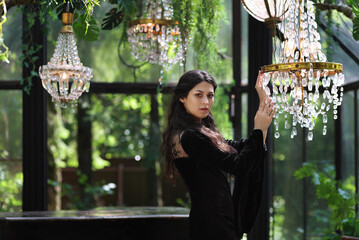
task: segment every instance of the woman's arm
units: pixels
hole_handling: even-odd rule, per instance
[[[256,114],[254,121],[254,129],[258,129],[262,130],[263,134],[263,143],[265,143],[265,141],[267,134],[267,130],[271,122],[275,112],[276,112],[276,108],[275,108],[271,98],[266,94],[262,86],[262,73],[263,72],[259,71],[255,88],[258,94],[260,103],[259,104],[259,108]]]
[[[250,174],[252,168],[256,168],[258,164],[257,163],[262,160],[264,150],[262,142],[263,136],[262,131],[258,130],[254,130],[247,140],[245,142],[242,150],[235,153],[231,153],[223,152],[217,148],[213,142],[205,135],[197,131],[191,130],[187,130],[182,134],[181,141],[182,147],[187,154],[199,160],[203,160],[215,165],[220,169],[235,176]]]
[[[238,152],[242,150],[247,140],[248,139],[234,140],[229,140],[225,139],[226,143],[238,151]]]

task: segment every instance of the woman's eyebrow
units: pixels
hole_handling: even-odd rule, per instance
[[[202,93],[204,93],[204,91],[200,90],[195,90]],[[215,93],[213,91],[209,91],[208,93]]]

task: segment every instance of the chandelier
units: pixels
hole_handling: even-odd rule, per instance
[[[73,21],[73,14],[68,12],[62,14],[62,21],[63,25],[57,39],[55,50],[50,62],[46,65],[40,66],[39,73],[43,86],[52,97],[52,101],[59,103],[61,107],[66,108],[67,106],[67,102],[71,101],[71,107],[73,112],[77,99],[81,96],[84,91],[89,92],[90,81],[93,76],[92,69],[84,66],[80,61],[74,36],[73,30],[71,25]]]
[[[323,127],[322,132],[324,136],[327,133],[328,111],[333,110],[334,119],[337,119],[338,107],[342,104],[344,79],[343,66],[339,63],[327,62],[327,58],[321,49],[320,36],[317,30],[317,24],[315,20],[314,5],[312,1],[308,0],[286,0],[289,8],[284,22],[282,21],[280,28],[284,35],[284,40],[280,45],[279,63],[263,66],[261,69],[263,73],[262,78],[263,88],[268,96],[271,96],[277,110],[273,121],[275,129],[275,138],[280,137],[278,120],[279,116],[284,115],[284,129],[291,129],[291,138],[297,135],[297,125],[308,130],[307,137],[308,141],[313,141],[313,130],[315,126],[316,120],[320,115],[323,123]],[[291,116],[291,125],[289,122],[289,116]],[[319,92],[323,93],[321,98]]]
[[[269,0],[241,0],[243,6],[249,14],[253,17],[258,20],[266,23],[271,29],[275,28],[277,23],[281,22],[285,17],[286,12],[287,13],[288,9],[288,5],[286,0],[281,1]]]
[[[171,0],[145,0],[145,10],[140,19],[132,21],[127,31],[129,41],[132,55],[138,60],[160,65],[167,70],[170,70],[174,64],[180,61],[180,65],[184,60],[187,43],[187,39],[182,39],[177,20],[173,20],[173,9]]]

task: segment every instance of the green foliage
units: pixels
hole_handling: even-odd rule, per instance
[[[96,207],[93,202],[92,197],[96,199],[108,195],[113,195],[114,193],[113,189],[117,186],[113,183],[106,184],[102,181],[103,182],[98,182],[94,184],[89,184],[87,180],[87,176],[77,171],[78,179],[79,184],[85,185],[85,191],[91,198],[80,198],[80,194],[78,190],[69,184],[56,182],[57,181],[48,180],[48,184],[54,186],[61,185],[62,193],[62,197],[68,197],[70,204],[67,208],[81,210],[92,209]]]
[[[101,27],[104,30],[110,30],[118,26],[122,21],[124,15],[122,11],[118,11],[118,9],[117,8],[113,8],[105,15],[108,16],[104,18]]]
[[[48,144],[49,151],[52,155],[54,159],[57,168],[63,168],[69,166],[78,166],[77,158],[76,145],[76,140],[75,142],[77,132],[75,126],[76,122],[75,118],[76,116],[68,111],[61,111],[60,106],[56,106],[51,102],[49,102],[48,107],[49,108],[48,115],[48,129],[49,133]]]
[[[190,209],[191,207],[191,199],[189,194],[187,191],[186,195],[186,199],[185,200],[180,198],[176,199],[176,202],[179,206],[184,207]]]
[[[8,168],[0,166],[0,212],[11,212],[20,211],[21,209],[22,203],[21,196],[21,192],[23,180],[23,176],[21,172],[12,173]]]
[[[0,3],[0,7],[3,7],[3,12],[0,21],[0,59],[1,61],[9,63],[9,54],[8,47],[5,45],[3,36],[3,32],[2,28],[4,23],[7,21],[6,14],[7,13],[6,11],[5,0],[1,0]]]
[[[149,115],[151,108],[149,97],[148,95],[97,95],[92,98],[92,108],[91,113],[93,116],[93,135],[94,149],[98,150],[99,156],[104,159],[124,157],[144,156],[144,148],[149,138],[149,132],[150,122]]]
[[[353,23],[353,37],[355,40],[359,40],[359,13],[358,16],[354,18]]]
[[[1,91],[0,98],[1,105],[0,106],[0,149],[0,211],[8,212],[21,211],[22,200],[21,192],[23,181],[23,176],[21,171],[22,143],[22,130],[21,126],[22,122],[21,118],[22,114],[22,96],[21,91]]]
[[[197,3],[196,14],[195,22],[196,30],[193,37],[193,47],[196,53],[197,64],[199,69],[206,69],[213,74],[220,72],[223,70],[222,62],[219,55],[219,50],[216,42],[216,38],[218,34],[220,27],[220,21],[226,21],[226,18],[222,0],[216,0],[210,1],[202,0]]]
[[[296,171],[294,175],[296,179],[311,178],[316,190],[316,194],[319,199],[325,199],[328,205],[331,210],[331,221],[334,225],[335,229],[345,231],[349,228],[348,224],[355,219],[355,205],[359,203],[358,198],[354,193],[343,189],[341,182],[335,180],[335,170],[330,166],[326,167],[323,171],[319,171],[317,167],[314,163],[310,163],[306,162],[300,169]],[[355,220],[353,225],[355,232],[359,231],[359,226],[357,221]]]
[[[352,10],[356,17],[353,20],[353,34],[352,32],[353,37],[355,40],[359,40],[359,11],[358,2],[355,0],[348,0],[346,1],[352,8]]]
[[[100,30],[95,19],[91,16],[87,16],[86,14],[83,14],[74,20],[73,28],[76,35],[81,38],[88,41],[96,41],[99,37],[99,32]]]

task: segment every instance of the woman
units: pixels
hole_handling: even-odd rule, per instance
[[[239,141],[225,141],[216,127],[211,111],[217,86],[212,76],[205,71],[193,70],[182,75],[175,89],[170,108],[168,119],[168,124],[163,136],[163,142],[161,148],[162,152],[166,159],[166,169],[168,177],[175,178],[175,166],[187,185],[191,199],[191,208],[189,220],[189,227],[190,239],[194,240],[203,239],[215,239],[232,240],[241,239],[243,230],[237,228],[238,219],[234,211],[237,209],[232,198],[227,176],[229,174],[238,177],[245,176],[263,163],[264,143],[267,131],[275,112],[270,100],[266,100],[264,92],[261,87],[260,77],[258,77],[256,87],[260,100],[260,105],[254,120],[254,129],[248,139]],[[235,198],[242,198],[238,193]],[[243,185],[238,187],[243,189]]]

